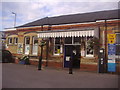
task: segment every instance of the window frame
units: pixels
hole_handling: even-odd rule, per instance
[[[59,40],[60,43],[58,44],[55,43],[55,39],[57,38],[54,38],[54,48],[53,55],[58,56],[63,53],[63,45],[61,43],[61,39],[59,36],[60,42]],[[55,50],[56,46],[60,46],[60,53],[55,53]]]
[[[25,40],[24,38],[25,42],[25,45],[29,45],[30,43],[30,36],[25,36]],[[29,44],[26,44],[26,41],[28,37],[29,39]]]
[[[13,43],[13,39],[14,38],[10,37],[8,39],[8,44],[12,44]],[[10,42],[10,40],[11,40],[11,41]]]
[[[25,36],[24,39],[24,53],[25,55],[29,55],[30,54],[30,36]],[[29,45],[29,52],[27,54],[26,50],[26,47],[28,47],[28,45]],[[26,39],[29,38],[29,44],[26,43]]]
[[[32,39],[32,55],[38,55],[38,40],[37,36],[33,36]],[[37,46],[37,53],[35,54],[33,50],[35,49],[33,49],[35,46]],[[34,44],[36,37],[37,39],[37,44]]]
[[[14,37],[14,44],[18,44],[18,37]],[[17,41],[17,42],[16,43],[16,41]]]
[[[95,37],[87,37],[89,38],[85,37],[86,38],[85,45],[85,57],[94,57],[94,45],[93,48],[93,54],[87,54],[87,50],[88,40],[92,39],[93,38]]]

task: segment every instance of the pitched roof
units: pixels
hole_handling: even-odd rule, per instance
[[[117,16],[119,16],[118,14],[120,13],[118,13],[120,10],[120,9],[115,9],[117,10],[111,10],[103,11],[93,12],[87,13],[77,14],[65,15],[53,17],[48,17],[37,20],[23,25],[17,27],[15,28],[26,27],[38,26],[45,25],[54,25],[67,24],[80,23],[89,22],[93,22],[97,20],[103,20],[107,19],[105,20],[110,19],[119,19],[120,17]]]

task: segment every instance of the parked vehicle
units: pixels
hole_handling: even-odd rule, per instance
[[[14,61],[14,59],[10,51],[6,50],[2,50],[2,63],[13,63]]]

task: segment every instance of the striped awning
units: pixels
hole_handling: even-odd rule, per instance
[[[38,33],[38,37],[41,38],[54,37],[81,37],[94,36],[94,30],[88,30],[86,31],[68,31],[64,32],[66,31],[62,32],[42,32]]]

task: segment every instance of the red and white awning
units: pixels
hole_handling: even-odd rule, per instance
[[[54,37],[81,37],[94,36],[94,30],[88,30],[86,31],[72,31],[58,32],[42,32],[38,33],[38,37],[41,38]]]

